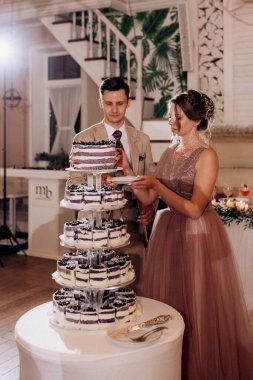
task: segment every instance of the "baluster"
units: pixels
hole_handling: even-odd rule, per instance
[[[84,39],[85,37],[85,11],[82,11],[81,14],[81,38]]]
[[[106,35],[107,51],[107,57],[106,74],[108,78],[110,75],[110,30],[108,24],[106,27]]]
[[[137,70],[136,75],[137,75],[136,80],[136,101],[137,109],[143,110],[143,104],[144,100],[143,98],[142,79],[142,64],[141,64],[143,56],[143,51],[142,42],[140,39],[137,44],[136,62],[137,66]],[[138,116],[136,122],[136,127],[139,129],[143,128],[142,127],[142,111]]]
[[[116,66],[116,76],[120,76],[120,59],[119,44],[119,39],[115,34],[116,40],[115,52]]]
[[[88,31],[89,29],[89,58],[92,58],[93,56],[93,16],[92,11],[88,11],[88,17],[89,21],[88,22],[89,26]]]
[[[76,14],[77,13],[73,12],[72,17],[72,23],[71,38],[72,40],[76,39]]]
[[[102,57],[102,31],[101,20],[102,19],[98,18],[98,56],[101,57]]]
[[[131,74],[130,59],[130,51],[128,47],[126,47],[126,52],[127,68],[127,82],[129,86],[130,88],[131,86]]]

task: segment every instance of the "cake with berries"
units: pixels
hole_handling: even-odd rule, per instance
[[[104,140],[100,141],[89,141],[74,141],[72,146],[71,157],[71,167],[76,170],[92,171],[101,170],[115,169],[117,160],[116,161],[117,153],[116,146],[114,141],[110,140]]]
[[[53,317],[52,321],[56,326],[80,330],[91,330],[104,329],[109,327],[116,322],[133,322],[136,318],[136,294],[132,291],[130,289],[124,288],[122,292],[108,291],[101,292],[101,305],[91,306],[88,294],[79,293],[69,288],[63,288],[53,293]],[[131,294],[131,304],[118,297],[124,293]]]
[[[127,227],[125,222],[121,220],[107,220],[103,219],[100,225],[93,226],[91,222],[87,219],[83,219],[81,220],[76,220],[69,222],[65,222],[64,227],[64,233],[60,237],[61,241],[66,245],[74,248],[81,249],[88,249],[93,247],[97,248],[116,247],[121,246],[128,243],[129,239],[129,235],[127,232]]]
[[[112,287],[116,285],[121,285],[134,279],[135,275],[131,260],[129,255],[123,253],[117,254],[113,251],[103,250],[100,252],[95,250],[91,251],[85,255],[81,253],[74,255],[68,253],[64,254],[63,258],[57,261],[57,271],[52,276],[63,286],[81,288],[92,288],[99,289]],[[124,302],[128,297],[123,298],[122,292],[120,297]]]
[[[127,201],[124,198],[124,192],[121,186],[114,186],[102,185],[100,190],[98,190],[85,184],[75,185],[77,184],[72,184],[65,187],[65,194],[64,198],[61,202],[61,205],[66,207],[79,209],[86,210],[108,210],[117,209],[123,207]]]

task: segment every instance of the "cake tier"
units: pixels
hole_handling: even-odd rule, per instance
[[[115,142],[110,140],[106,141],[102,140],[97,142],[91,141],[92,142],[82,141],[74,142],[72,147],[71,156],[71,165],[74,169],[83,170],[89,170],[87,171],[96,170],[113,169],[116,167],[117,159],[117,152]]]
[[[91,250],[84,252],[70,252],[64,255],[63,258],[57,261],[57,271],[53,274],[53,278],[58,284],[79,289],[110,289],[128,285],[134,281],[135,277],[135,273],[129,255],[124,253],[117,253],[112,250],[103,250],[101,251]]]
[[[129,235],[127,232],[127,228],[126,223],[120,220],[107,220],[103,219],[99,226],[93,226],[93,221],[83,218],[85,219],[71,221],[64,224],[64,234],[60,236],[61,243],[67,247],[80,249],[84,249],[113,248],[123,246],[129,243]]]
[[[105,185],[102,185],[101,189],[97,190],[93,188],[89,188],[87,184],[81,184],[79,185],[74,185],[66,186],[65,191],[65,195],[64,200],[61,201],[61,206],[73,209],[88,211],[91,210],[95,210],[108,211],[123,208],[127,201],[124,197],[124,192],[121,186],[114,187]]]
[[[94,247],[94,243],[92,242],[80,240],[76,240],[69,238],[66,239],[64,235],[59,236],[61,245],[67,248],[74,249],[90,249]],[[121,240],[116,242],[114,241],[108,241],[107,245],[103,245],[102,248],[109,248],[107,249],[114,248],[121,248],[126,246],[130,244],[130,236],[131,235],[127,234],[123,238],[119,239]]]
[[[105,329],[112,326],[116,323],[128,323],[136,320],[137,314],[137,308],[136,295],[134,291],[127,288],[123,288],[112,291],[113,290],[100,291],[99,293],[81,292],[74,291],[69,288],[64,288],[57,291],[53,294],[53,314],[51,321],[55,326],[63,328],[79,330],[92,330]]]

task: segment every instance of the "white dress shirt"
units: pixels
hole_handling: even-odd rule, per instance
[[[125,121],[122,126],[117,130],[120,130],[122,133],[122,135],[120,140],[121,142],[128,159],[128,160],[131,164],[131,156],[130,149],[129,145],[128,138],[125,127]],[[115,141],[115,139],[113,135],[113,132],[115,132],[115,128],[114,128],[108,124],[104,123],[109,139]]]

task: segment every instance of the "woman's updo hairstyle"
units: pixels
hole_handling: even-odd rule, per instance
[[[174,97],[171,101],[174,104],[180,107],[188,118],[189,119],[195,121],[200,120],[200,121],[197,127],[197,131],[202,131],[206,130],[209,126],[214,117],[214,104],[212,100],[205,94],[194,90],[189,90],[184,92],[179,95]]]

